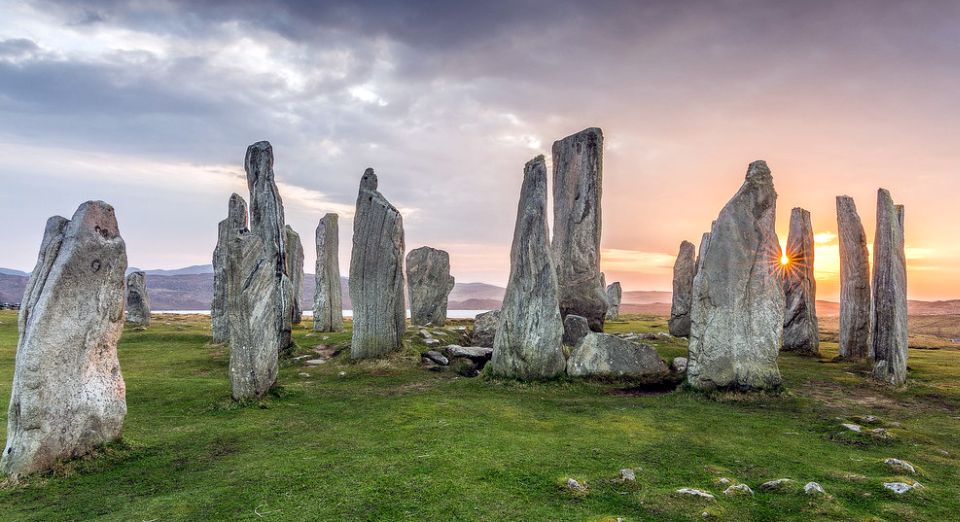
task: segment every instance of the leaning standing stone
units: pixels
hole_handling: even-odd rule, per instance
[[[8,416],[7,437],[0,468],[13,478],[49,469],[59,460],[82,455],[103,444],[120,438],[126,410],[125,388],[117,356],[117,343],[123,327],[124,277],[127,264],[124,240],[120,236],[113,207],[101,201],[91,201],[81,205],[70,221],[58,216],[48,220],[36,265],[28,280],[19,315],[19,337]]]
[[[819,338],[818,321],[816,313],[816,283],[814,273],[814,236],[810,213],[802,208],[793,208],[791,215],[790,226],[785,256],[787,263],[782,266],[783,282],[786,302],[784,327],[783,350],[796,352],[805,355],[819,355]]]
[[[601,285],[600,260],[602,174],[602,159],[603,137],[600,128],[590,128],[553,143],[553,179],[554,233],[552,243],[552,253],[556,263],[560,297],[560,309],[563,316],[570,314],[580,315],[587,318],[593,331],[602,331],[607,307],[605,288]]]
[[[343,330],[342,309],[342,299],[339,264],[339,242],[338,215],[334,213],[327,213],[320,221],[316,230],[316,285],[314,307],[314,330],[322,332],[338,332]]]
[[[293,293],[290,297],[291,317],[292,324],[300,324],[302,320],[302,303],[303,283],[304,275],[303,271],[304,261],[304,252],[301,240],[299,234],[289,225],[285,225],[285,240],[286,250],[285,257],[286,272],[290,280]]]
[[[425,247],[421,247],[410,252],[406,258],[407,283],[409,288],[411,322],[416,325],[425,326],[442,326],[446,323],[448,296],[454,287],[455,279],[450,274],[450,266],[449,255],[446,251]]]
[[[673,271],[673,286],[671,314],[668,324],[670,334],[679,337],[688,337],[690,333],[691,322],[690,317],[693,295],[693,281],[697,269],[696,252],[696,247],[688,241],[682,241]]]
[[[747,389],[776,388],[781,382],[777,361],[782,339],[784,312],[784,296],[778,273],[781,250],[775,230],[776,194],[771,173],[765,162],[756,161],[749,166],[745,182],[739,191],[723,208],[713,229],[709,247],[704,253],[701,270],[695,277],[691,318],[692,322],[689,352],[688,381],[691,386],[702,389],[726,388]]]
[[[876,235],[874,243],[874,314],[872,344],[872,353],[874,360],[874,378],[895,385],[903,384],[907,377],[908,341],[908,319],[906,265],[904,246],[903,220],[904,214],[902,206],[896,206],[887,190],[881,188],[878,194]]]
[[[562,350],[563,327],[559,307],[557,277],[549,243],[549,232],[546,217],[546,165],[542,155],[526,163],[518,207],[517,218],[511,252],[511,268],[490,366],[494,375],[523,379],[553,378],[563,373],[566,364]],[[599,272],[596,283],[599,289]]]
[[[227,256],[227,245],[231,240],[239,237],[248,232],[247,225],[247,204],[240,195],[233,193],[229,199],[228,212],[228,217],[220,222],[218,226],[218,241],[213,253],[214,285],[214,291],[211,306],[212,338],[213,343],[229,343],[230,337],[229,320],[227,306],[227,289],[228,281],[226,272]]]
[[[402,218],[398,210],[377,191],[378,181],[373,169],[367,168],[361,180],[354,222],[353,245],[349,279],[349,288],[353,311],[351,358],[357,359],[378,357],[402,348],[402,336],[405,329],[405,309],[403,268],[404,238]]]
[[[867,358],[870,351],[871,293],[869,258],[865,233],[853,198],[846,196],[836,197],[840,259],[840,296],[839,357],[848,360],[861,360]]]
[[[606,315],[606,320],[615,320],[619,319],[619,311],[622,298],[622,288],[620,282],[615,282],[606,287],[606,292],[608,307]]]
[[[129,274],[126,279],[126,307],[127,311],[126,320],[127,322],[137,326],[144,327],[149,326],[150,320],[150,309],[146,285],[146,274],[142,271],[137,271]]]

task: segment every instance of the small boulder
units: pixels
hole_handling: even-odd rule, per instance
[[[621,481],[627,481],[632,482],[636,481],[636,477],[635,473],[633,469],[626,468],[619,471]]]
[[[576,346],[581,339],[590,333],[589,323],[586,318],[578,315],[570,314],[565,317],[563,321],[563,326],[564,330],[563,337],[563,343],[570,346]]]
[[[724,490],[723,494],[727,496],[732,496],[753,495],[754,493],[752,489],[748,485],[744,484],[735,484],[730,486]]]
[[[815,482],[808,482],[804,487],[805,494],[810,495],[826,495],[825,491],[819,483]]]
[[[576,346],[567,363],[567,372],[570,376],[581,377],[595,376],[618,377],[653,377],[667,373],[667,366],[654,349],[645,345],[633,343],[609,334],[590,333]]]
[[[684,357],[675,357],[671,363],[670,367],[673,372],[678,373],[685,373],[687,369],[688,360]]]
[[[680,488],[674,492],[680,495],[692,496],[708,500],[715,500],[715,496],[708,492],[703,490],[692,488]]]
[[[469,359],[475,362],[487,363],[492,357],[493,349],[491,348],[473,346],[465,347],[457,345],[449,345],[443,348],[448,358],[464,358]]]
[[[901,495],[915,489],[921,489],[924,487],[919,482],[915,482],[911,484],[909,484],[902,482],[892,482],[888,483],[883,483],[883,487],[893,492],[898,495]]]
[[[915,474],[916,470],[912,464],[906,461],[900,459],[892,458],[887,458],[882,462],[893,470],[899,473]]]
[[[472,345],[482,347],[493,348],[494,342],[500,319],[501,312],[497,310],[481,313],[475,317],[473,330],[470,336],[470,341]]]
[[[444,366],[449,365],[449,359],[439,352],[431,350],[423,353],[422,357],[429,360],[434,363]]]
[[[759,488],[762,491],[778,491],[793,483],[794,481],[790,479],[783,478],[766,482],[760,485]]]
[[[840,425],[850,431],[856,432],[858,433],[862,431],[862,427],[860,425],[849,423],[843,423]]]
[[[566,482],[566,486],[569,490],[580,493],[583,493],[587,491],[587,487],[585,483],[582,483],[572,478],[568,478]]]

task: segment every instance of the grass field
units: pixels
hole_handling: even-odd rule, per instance
[[[902,389],[890,390],[867,382],[863,367],[831,362],[837,346],[827,343],[821,360],[784,355],[780,363],[787,387],[781,395],[701,394],[682,389],[668,393],[632,389],[622,384],[568,381],[522,384],[425,371],[418,367],[417,342],[411,332],[409,350],[388,360],[351,364],[341,356],[317,368],[285,361],[276,392],[258,404],[236,406],[229,399],[227,348],[209,344],[207,318],[157,315],[148,331],[125,331],[119,349],[129,408],[123,440],[50,473],[0,487],[0,518],[7,520],[101,520],[146,521],[199,520],[578,520],[954,520],[960,510],[960,352],[955,349],[911,350],[911,381]],[[14,312],[0,312],[0,402],[8,402],[17,334]],[[295,331],[300,355],[319,345],[348,345],[349,332],[330,336],[311,333],[309,321]],[[659,318],[634,316],[610,325],[610,331],[663,331],[666,324]],[[891,438],[849,432],[839,424],[874,414]],[[919,480],[925,487],[898,497],[882,487],[883,481]],[[916,476],[901,477],[881,462],[886,457],[905,459],[917,466]],[[721,477],[750,485],[755,496],[724,497]],[[685,340],[652,342],[666,359],[685,354]],[[681,487],[703,488],[718,496],[714,502],[678,496],[673,491]],[[782,492],[760,492],[758,484],[783,477],[797,481]],[[812,497],[802,494],[807,481],[821,482],[828,497]],[[637,482],[618,481],[620,468],[635,468]],[[585,493],[565,488],[567,477],[587,483]]]

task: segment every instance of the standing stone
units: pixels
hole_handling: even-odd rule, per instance
[[[711,236],[711,232],[705,232],[702,236],[697,255],[696,259],[695,274],[699,272],[702,265],[702,261],[704,253],[709,247]]]
[[[680,248],[673,270],[673,285],[671,314],[668,324],[670,334],[679,337],[690,337],[691,323],[690,315],[692,306],[694,277],[697,270],[696,247],[688,241],[682,241]]]
[[[501,315],[501,310],[493,310],[476,315],[474,322],[473,329],[470,335],[470,342],[473,346],[493,348]]]
[[[150,309],[146,285],[146,274],[142,271],[136,271],[129,274],[126,279],[126,308],[127,310],[126,321],[136,326],[145,327],[149,326],[150,320]]]
[[[127,264],[124,240],[120,236],[113,207],[101,201],[90,201],[81,205],[69,221],[59,216],[48,219],[36,266],[28,279],[18,318],[19,338],[8,415],[7,438],[0,466],[4,473],[14,478],[50,468],[58,461],[82,455],[103,444],[120,438],[126,410],[125,387],[117,356],[117,343],[123,327],[124,276]]]
[[[227,245],[231,239],[234,239],[248,232],[247,225],[247,205],[243,198],[234,192],[229,199],[228,212],[228,217],[220,222],[218,226],[218,241],[213,253],[214,285],[214,291],[211,306],[212,338],[213,343],[225,343],[230,341],[229,319],[227,308],[227,290],[228,280],[226,272],[227,258]]]
[[[783,350],[796,352],[805,355],[819,355],[819,334],[816,310],[816,283],[814,273],[814,235],[810,213],[802,208],[793,208],[791,215],[790,226],[786,250],[787,263],[782,267],[783,283],[786,303],[784,327]]]
[[[410,252],[406,258],[407,283],[409,288],[409,293],[411,316],[411,322],[416,325],[425,326],[442,326],[446,323],[448,296],[454,287],[455,279],[450,274],[450,266],[449,255],[446,251],[425,247],[421,247]]]
[[[839,331],[839,357],[848,360],[862,360],[867,358],[870,351],[871,291],[869,259],[866,237],[854,200],[848,196],[836,197],[840,258],[840,308]]]
[[[619,319],[619,310],[622,298],[622,288],[620,282],[615,282],[606,287],[606,292],[608,307],[605,319],[608,320],[615,320]]]
[[[321,332],[338,332],[343,330],[342,307],[342,292],[340,283],[339,254],[339,238],[338,215],[334,213],[327,213],[320,221],[316,230],[316,286],[314,306],[314,330]]]
[[[888,190],[880,189],[878,194],[876,235],[874,243],[874,274],[873,279],[874,301],[874,316],[872,332],[872,353],[874,360],[874,378],[890,384],[901,385],[906,381],[908,353],[908,321],[906,265],[903,224],[904,206],[895,205]]]
[[[285,225],[285,243],[287,246],[287,252],[285,256],[285,271],[289,278],[293,291],[291,298],[291,324],[300,324],[302,321],[302,303],[304,271],[304,252],[301,240],[299,234],[289,225]]]
[[[405,322],[404,282],[403,269],[404,237],[402,218],[398,210],[377,191],[378,181],[373,169],[368,167],[362,176],[354,221],[353,245],[349,278],[349,289],[353,310],[353,321],[351,359],[360,359],[378,357],[401,348]]]
[[[511,268],[490,366],[494,375],[522,379],[552,378],[564,373],[566,363],[562,350],[563,325],[559,307],[559,292],[553,257],[549,246],[549,233],[546,216],[547,182],[545,158],[541,155],[527,163],[525,167],[511,252]],[[599,271],[595,281],[599,289]]]
[[[290,345],[293,288],[289,276],[285,273],[286,235],[282,202],[274,180],[272,146],[263,140],[248,147],[245,159],[245,167],[250,195],[250,230],[230,237],[227,243],[226,265],[227,285],[227,305],[230,328],[230,374],[233,399],[238,400],[260,399],[276,382],[279,352],[287,350]]]
[[[570,314],[580,315],[587,318],[593,331],[602,332],[607,306],[605,288],[600,281],[600,257],[603,135],[599,128],[590,128],[553,143],[553,170],[554,233],[552,243],[552,254],[556,263],[560,297],[560,309],[563,316]]]
[[[690,356],[687,376],[690,386],[701,389],[727,388],[744,389],[777,388],[781,382],[777,361],[782,339],[784,314],[784,296],[778,273],[781,250],[775,230],[776,194],[771,173],[765,162],[757,161],[750,164],[744,184],[735,196],[723,208],[713,229],[709,247],[704,253],[702,268],[695,278],[691,316]]]

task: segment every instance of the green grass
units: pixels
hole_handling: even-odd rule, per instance
[[[781,394],[703,394],[682,390],[666,394],[632,393],[616,383],[562,381],[526,384],[424,371],[417,366],[420,346],[411,328],[408,350],[387,360],[351,364],[341,356],[318,368],[284,361],[277,391],[259,403],[237,407],[229,399],[227,348],[208,344],[207,319],[157,315],[148,331],[126,330],[119,347],[129,409],[123,441],[43,475],[0,487],[0,519],[13,520],[582,520],[704,520],[704,514],[722,520],[951,520],[960,512],[960,353],[952,349],[911,351],[911,383],[895,391],[868,383],[861,367],[831,362],[837,347],[827,343],[821,360],[785,355],[780,359],[787,390]],[[15,314],[0,311],[0,402],[8,401],[17,334]],[[890,456],[913,462],[926,489],[897,497],[880,485],[898,477],[880,462]],[[721,476],[752,486],[780,477],[797,480],[795,489],[734,498],[722,496]],[[845,433],[839,424],[870,413],[879,417],[893,439]],[[350,334],[311,334],[308,321],[294,333],[302,355],[318,344],[347,346]],[[663,331],[663,318],[635,317],[609,324],[609,331]],[[705,488],[718,496],[714,503],[679,497],[672,492],[679,487]],[[652,342],[666,359],[686,354],[685,340]],[[820,481],[830,497],[810,498],[799,490],[806,481]],[[568,476],[587,483],[586,493],[572,493],[563,486]],[[636,483],[618,482],[619,468],[637,468]]]

